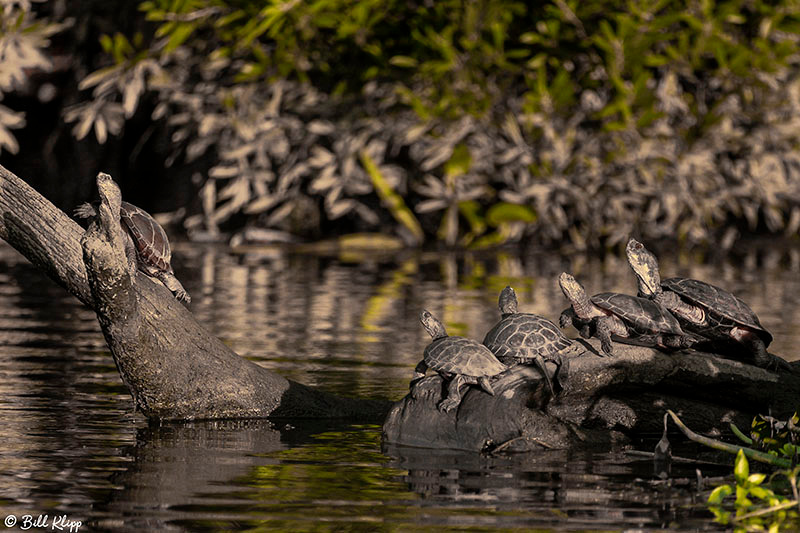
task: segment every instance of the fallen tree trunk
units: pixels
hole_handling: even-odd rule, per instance
[[[380,419],[388,409],[388,402],[343,398],[285,379],[236,354],[202,327],[165,287],[138,272],[134,281],[128,270],[121,239],[114,240],[109,228],[96,227],[84,235],[83,229],[11,172],[0,166],[0,236],[81,301],[96,311],[105,337],[121,375],[142,412],[150,419],[189,419],[267,417],[339,417]]]
[[[479,450],[509,449],[523,451],[539,448],[560,448],[584,444],[591,446],[623,442],[633,437],[661,434],[664,410],[673,409],[694,431],[716,434],[729,434],[728,423],[733,422],[745,429],[756,414],[770,412],[778,418],[787,418],[797,409],[800,396],[800,375],[782,370],[778,373],[740,362],[693,350],[669,353],[638,346],[615,344],[615,357],[598,357],[599,341],[584,342],[591,350],[570,361],[569,377],[557,399],[550,398],[537,369],[520,364],[493,378],[494,397],[475,387],[470,387],[458,409],[447,414],[435,409],[447,387],[439,375],[427,377],[415,386],[420,387],[416,400],[409,395],[394,405],[384,424],[384,439],[393,444]]]

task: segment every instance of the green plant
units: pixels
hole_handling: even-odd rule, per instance
[[[762,473],[750,473],[748,459],[741,449],[737,454],[734,469],[735,484],[723,484],[714,489],[708,499],[708,508],[714,515],[716,521],[724,525],[733,525],[736,532],[755,531],[779,532],[784,525],[791,524],[796,527],[799,516],[798,511],[797,477],[800,472],[800,466],[789,470],[781,470],[777,474],[786,478],[793,491],[793,498],[781,496],[766,484],[767,475]],[[726,504],[730,496],[733,496],[733,512]],[[775,482],[775,474],[770,479],[770,485]]]
[[[153,41],[117,36],[102,39],[111,65],[86,78],[81,86],[93,89],[92,100],[70,110],[65,118],[76,121],[76,136],[94,130],[99,142],[119,131],[148,90],[156,95],[155,117],[171,130],[173,154],[166,161],[194,165],[204,179],[202,213],[186,219],[187,229],[215,232],[235,214],[246,214],[251,223],[303,233],[312,220],[343,220],[354,231],[394,230],[412,244],[421,241],[408,216],[416,218],[423,233],[451,245],[484,246],[521,240],[586,248],[624,243],[633,231],[645,238],[677,237],[690,242],[719,241],[730,247],[740,227],[792,234],[800,228],[800,197],[792,184],[800,178],[798,89],[800,14],[796,1],[638,2],[555,0],[537,4],[508,0],[437,1],[317,0],[309,1],[149,0],[140,5],[145,18],[155,24]]]

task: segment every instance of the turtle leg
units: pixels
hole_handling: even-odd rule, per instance
[[[779,368],[792,371],[793,367],[786,361],[780,357],[769,354],[763,341],[757,335],[753,334],[746,339],[746,344],[750,350],[754,358],[754,362],[756,366],[773,370],[778,370]]]
[[[595,333],[597,337],[601,342],[601,348],[602,352],[609,355],[613,355],[612,343],[611,339],[612,329],[607,318],[601,318],[596,321],[596,329]]]
[[[695,340],[686,335],[662,334],[661,337],[661,342],[665,347],[679,350],[688,348],[696,344]]]
[[[547,370],[544,358],[540,354],[536,353],[529,352],[528,356],[532,359],[541,373],[549,389],[552,396],[555,396],[555,393],[552,382]]]
[[[448,386],[446,398],[439,403],[438,408],[441,412],[449,412],[458,406],[461,401],[460,388],[465,382],[465,377],[462,375],[456,375],[451,380]]]
[[[178,300],[190,304],[191,298],[174,274],[170,272],[158,271],[155,276],[173,293]]]
[[[411,379],[417,379],[421,378],[425,376],[428,369],[428,366],[424,359],[419,362],[415,368],[415,376]]]
[[[569,357],[562,357],[559,353],[556,363],[558,366],[555,375],[556,380],[562,390],[566,389],[566,384],[569,377],[570,361]]]
[[[415,368],[415,372],[409,384],[410,395],[414,399],[418,399],[420,391],[419,390],[418,383],[425,377],[428,367],[424,360],[424,359],[419,362]]]
[[[559,324],[562,329],[567,327],[568,326],[572,323],[572,317],[568,309],[562,312],[559,318]]]
[[[477,377],[478,384],[482,389],[490,395],[494,397],[495,393],[494,390],[487,376],[483,376],[478,378]]]
[[[128,232],[123,229],[122,231],[125,251],[128,264],[129,271],[134,282],[136,279],[136,273],[138,269],[138,262],[136,249],[133,241]]]
[[[729,333],[731,337],[745,346],[753,356],[754,364],[759,367],[775,370],[779,368],[786,370],[792,371],[793,367],[786,361],[780,357],[769,354],[763,341],[755,332],[747,328],[733,327]]]
[[[74,216],[80,218],[90,218],[97,215],[97,209],[89,203],[87,202],[81,204],[76,207],[73,213]]]

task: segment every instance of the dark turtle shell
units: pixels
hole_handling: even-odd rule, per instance
[[[504,318],[493,327],[485,336],[483,344],[493,352],[500,361],[507,364],[515,362],[527,362],[524,352],[529,351],[540,355],[546,359],[559,353],[568,348],[574,343],[566,337],[556,325],[546,318],[534,314],[524,313],[515,313]]]
[[[648,299],[633,296],[619,293],[601,293],[591,297],[591,301],[597,306],[614,314],[624,321],[634,333],[642,335],[650,333],[666,333],[680,335],[685,335],[677,319],[669,311],[659,304]]]
[[[161,271],[172,272],[171,262],[171,251],[166,234],[161,226],[145,211],[127,202],[122,201],[120,216],[122,222],[132,238],[139,258],[146,265]]]
[[[772,335],[761,325],[757,316],[746,303],[731,293],[725,290],[705,282],[687,278],[676,277],[663,280],[661,285],[664,290],[672,291],[691,304],[701,307],[710,315],[717,315],[711,317],[712,327],[729,328],[738,325],[745,326],[755,331],[767,346],[772,342]]]
[[[424,352],[424,362],[432,369],[447,374],[456,374],[471,377],[490,377],[502,372],[507,368],[492,353],[489,349],[475,341],[466,338],[448,336],[433,340],[426,348]]]

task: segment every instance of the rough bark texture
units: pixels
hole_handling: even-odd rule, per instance
[[[796,409],[800,391],[800,375],[784,371],[777,373],[747,364],[692,350],[669,354],[644,347],[614,344],[615,357],[598,357],[599,342],[591,341],[594,353],[587,353],[570,361],[569,378],[558,398],[550,399],[540,373],[532,366],[516,366],[493,379],[495,395],[490,396],[476,387],[469,387],[458,410],[443,414],[435,408],[447,386],[438,375],[427,377],[415,386],[422,388],[416,400],[409,395],[394,405],[384,424],[384,439],[395,445],[430,446],[471,450],[557,448],[586,444],[608,444],[662,431],[662,415],[667,408],[675,410],[694,431],[729,434],[728,423],[733,421],[745,429],[756,414],[771,412],[774,416],[787,417]]]
[[[187,419],[253,417],[337,417],[380,418],[388,408],[387,403],[337,397],[288,380],[239,356],[199,325],[188,310],[163,286],[139,272],[131,279],[121,241],[109,228],[94,223],[84,236],[83,229],[11,172],[0,166],[0,236],[61,285],[97,312],[100,324],[123,380],[129,388],[138,406],[147,417],[154,419]]]

